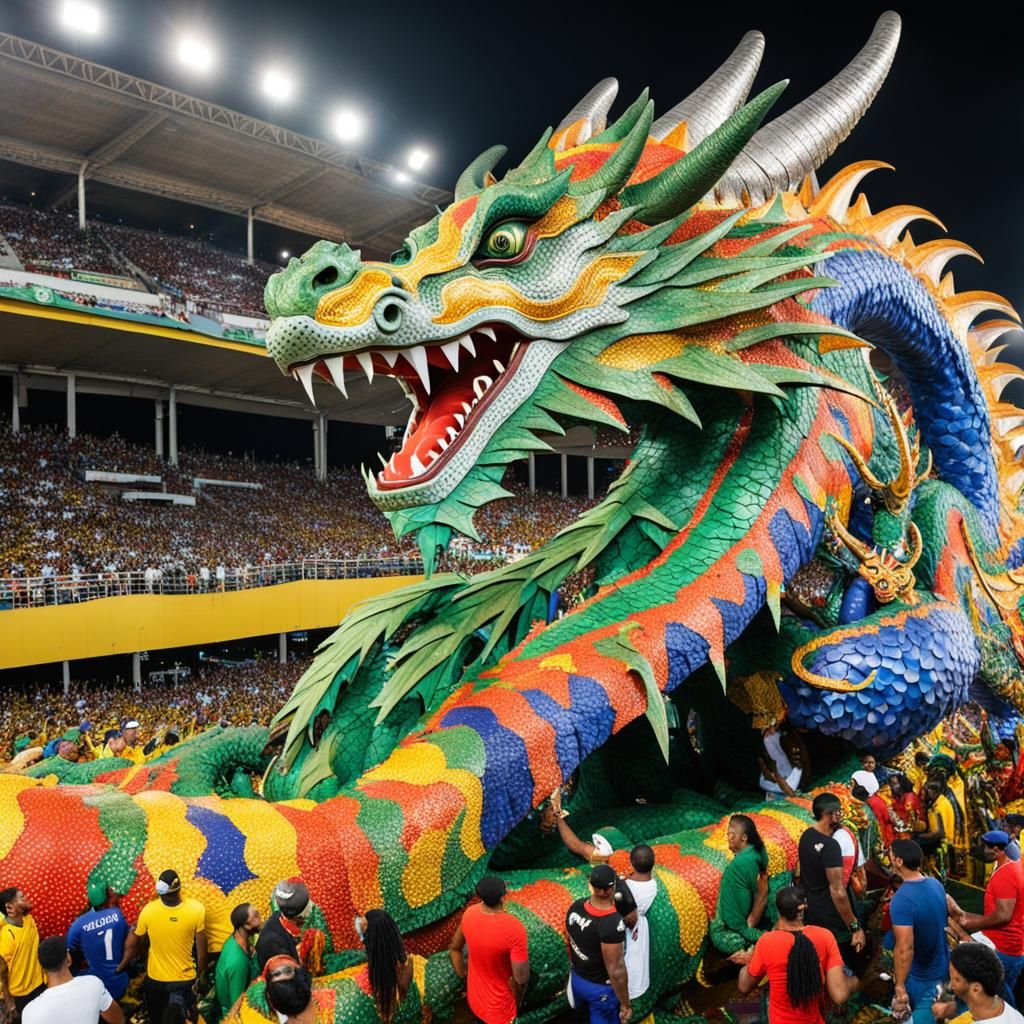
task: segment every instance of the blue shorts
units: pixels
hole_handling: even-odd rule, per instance
[[[611,985],[595,983],[582,978],[572,971],[570,977],[572,1001],[577,1008],[586,1007],[589,1012],[589,1018],[592,1024],[618,1024],[620,1004]]]

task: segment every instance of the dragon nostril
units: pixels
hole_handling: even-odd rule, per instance
[[[398,329],[401,325],[403,314],[402,304],[393,298],[386,297],[378,303],[374,311],[374,317],[379,328],[383,331],[390,333]]]
[[[389,324],[394,324],[401,318],[401,311],[397,304],[386,304],[382,311],[382,316],[385,322]]]
[[[313,285],[317,287],[325,287],[334,284],[337,280],[339,275],[337,267],[331,266],[327,266],[315,275],[312,281]]]

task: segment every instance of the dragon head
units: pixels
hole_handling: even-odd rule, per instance
[[[702,87],[717,105],[711,117],[696,118],[691,97],[655,122],[646,91],[610,126],[605,119],[616,92],[614,79],[595,87],[553,132],[549,129],[523,161],[499,180],[493,170],[506,150],[493,146],[460,175],[451,205],[413,232],[386,262],[365,260],[347,245],[321,241],[267,282],[265,302],[272,319],[266,346],[282,371],[301,381],[312,399],[314,373],[346,392],[345,371],[396,379],[412,406],[401,448],[376,475],[365,474],[371,498],[391,521],[397,537],[416,531],[429,568],[436,548],[455,530],[476,537],[471,517],[478,506],[508,493],[499,486],[507,464],[549,447],[537,433],[565,433],[553,414],[629,430],[621,400],[655,403],[697,421],[680,380],[760,391],[775,389],[695,328],[722,318],[762,310],[815,284],[805,268],[822,257],[814,251],[777,253],[783,239],[728,267],[714,247],[748,214],[742,199],[770,199],[780,182],[740,178],[745,147],[759,145],[761,121],[786,84],[781,82],[745,103],[764,41],[752,32],[713,79]],[[803,132],[817,94],[786,114]],[[831,126],[835,146],[846,132]],[[782,280],[800,270],[802,281]],[[850,109],[851,124],[864,108]],[[812,167],[787,171],[806,176]]]

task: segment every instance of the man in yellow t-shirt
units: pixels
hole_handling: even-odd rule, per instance
[[[134,930],[129,934],[118,971],[123,971],[130,961],[148,950],[147,978],[144,983],[145,1004],[151,1021],[160,1021],[167,1006],[173,1002],[183,1005],[189,1020],[197,1020],[196,983],[205,973],[207,961],[207,945],[205,931],[205,908],[198,900],[182,897],[180,880],[174,869],[162,872],[156,884],[157,899],[150,902],[141,911]]]
[[[19,1014],[30,1001],[46,989],[46,978],[38,959],[39,933],[31,915],[32,905],[21,890],[15,887],[0,891],[0,905],[5,916],[0,924],[0,989],[8,1015],[15,1009]]]

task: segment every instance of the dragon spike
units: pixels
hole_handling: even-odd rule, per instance
[[[835,679],[817,674],[804,667],[804,659],[815,651],[821,642],[817,638],[795,649],[791,657],[791,671],[803,682],[815,688],[833,692],[855,692],[864,689],[872,684],[878,671],[873,669],[868,676],[859,684],[851,683],[847,680]]]
[[[854,163],[841,170],[824,185],[808,208],[808,213],[813,216],[824,216],[840,223],[847,223],[851,199],[854,191],[866,175],[877,169],[894,169],[890,164],[880,161],[867,160]]]
[[[608,132],[612,132],[620,128],[627,119],[631,119],[630,127],[613,152],[593,174],[570,184],[568,190],[570,195],[577,196],[601,191],[607,196],[617,194],[632,174],[646,144],[653,115],[653,102],[648,100],[646,88],[640,98]],[[634,205],[624,201],[622,205]]]
[[[479,192],[485,187],[487,176],[507,151],[506,147],[501,145],[495,145],[486,150],[471,163],[462,173],[458,179],[455,188],[454,197],[456,202],[463,200]]]
[[[1019,318],[1011,304],[1003,297],[989,291],[968,291],[950,297],[944,300],[945,311],[952,322],[957,337],[965,338],[972,323],[981,313],[991,309],[1000,311],[1018,320]]]
[[[593,136],[603,131],[606,126],[607,115],[618,92],[618,81],[611,76],[600,81],[579,101],[559,124],[548,143],[551,149],[560,151],[585,143]]]
[[[620,198],[623,203],[643,207],[638,219],[646,223],[656,223],[677,215],[697,203],[714,185],[755,131],[789,81],[783,80],[760,94],[730,117],[690,152],[650,179],[623,189]]]
[[[692,150],[728,119],[746,99],[758,71],[765,46],[764,36],[759,32],[752,31],[746,33],[724,63],[700,86],[653,123],[650,135],[662,142],[685,122],[687,126],[687,150]]]
[[[1019,331],[1020,327],[1016,322],[1000,318],[987,321],[972,328],[971,333],[982,347],[988,349],[1005,334],[1009,331]]]
[[[920,245],[903,258],[906,263],[913,271],[927,278],[936,288],[940,284],[944,267],[949,260],[958,255],[969,255],[984,263],[979,253],[966,243],[947,239],[938,239]]]
[[[908,524],[908,535],[910,540],[911,546],[907,559],[903,564],[909,570],[914,568],[919,560],[923,552],[923,539],[919,529],[916,524],[911,520]]]
[[[776,192],[796,189],[809,172],[820,166],[850,133],[868,108],[882,85],[893,60],[899,39],[901,20],[895,12],[882,13],[866,45],[838,75],[806,99],[760,129],[747,145],[717,187],[716,194],[724,201],[738,202],[746,189],[756,205]]]

